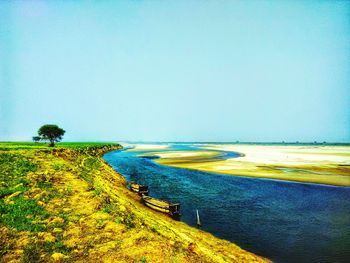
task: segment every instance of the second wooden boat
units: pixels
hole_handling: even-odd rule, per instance
[[[145,185],[141,185],[134,182],[131,182],[130,185],[130,189],[135,192],[139,193],[139,195],[148,195],[149,191],[148,188],[149,187]]]

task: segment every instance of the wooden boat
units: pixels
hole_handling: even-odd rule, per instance
[[[161,200],[148,196],[143,195],[142,198],[143,201],[145,205],[155,210],[162,212],[167,213],[173,217],[179,217],[180,215],[180,204],[178,203],[172,203],[167,201]]]
[[[134,182],[131,182],[130,185],[130,189],[135,192],[139,193],[139,195],[148,195],[149,191],[148,188],[149,187],[145,185],[141,185]]]

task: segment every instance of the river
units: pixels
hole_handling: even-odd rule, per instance
[[[308,262],[347,262],[350,257],[350,187],[341,187],[270,180],[203,172],[186,169],[170,167],[157,164],[151,159],[137,156],[142,152],[137,152],[120,150],[107,153],[103,157],[114,169],[120,173],[129,181],[133,181],[150,186],[150,196],[181,203],[181,220],[192,226],[196,226],[196,208],[199,212],[203,230],[211,233],[216,236],[230,241],[249,251],[268,258],[276,262]],[[189,145],[174,144],[169,150],[197,150]],[[217,158],[237,157],[238,153],[223,153],[224,155]]]

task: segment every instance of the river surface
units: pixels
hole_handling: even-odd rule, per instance
[[[349,262],[350,256],[350,187],[339,187],[242,177],[203,172],[186,169],[170,167],[156,164],[152,159],[137,156],[143,152],[121,151],[108,152],[103,158],[129,181],[133,181],[150,186],[150,196],[181,203],[181,220],[192,226],[196,226],[196,212],[198,208],[202,224],[202,229],[216,236],[230,241],[249,251],[268,258],[276,262],[296,262],[300,263],[321,262]],[[189,145],[182,145],[174,144],[169,150],[197,150]],[[238,153],[224,152],[219,158],[238,157]]]

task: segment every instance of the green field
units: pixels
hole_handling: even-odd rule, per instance
[[[47,143],[39,142],[41,143],[27,142],[0,142],[0,150],[6,150],[27,149],[53,149],[53,147],[49,147]],[[81,148],[100,147],[106,145],[112,144],[116,144],[112,142],[58,142],[60,143],[56,143],[54,148]]]

